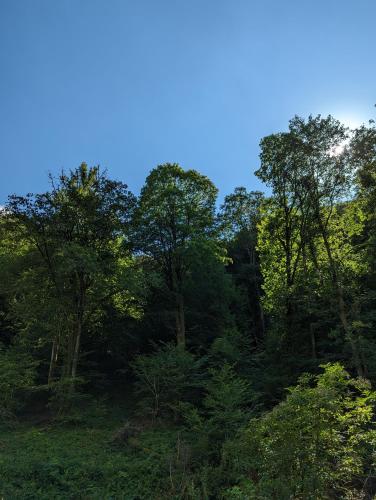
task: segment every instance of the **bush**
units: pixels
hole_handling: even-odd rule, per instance
[[[288,397],[271,411],[260,418],[252,420],[240,440],[227,444],[223,462],[233,471],[235,477],[244,476],[243,485],[249,484],[251,477],[256,494],[253,498],[262,499],[277,498],[281,500],[295,498],[313,499],[340,498],[362,498],[371,482],[367,480],[374,475],[374,461],[376,449],[375,414],[374,410],[375,394],[371,391],[367,381],[360,379],[351,379],[348,373],[338,364],[325,365],[324,373],[316,377],[309,375],[303,376],[296,387],[290,389]]]
[[[142,355],[137,357],[132,366],[137,378],[136,386],[136,390],[140,395],[140,408],[144,414],[148,414],[154,419],[162,415],[174,414],[180,401],[189,401],[193,399],[196,392],[202,383],[201,367],[203,363],[203,359],[197,359],[194,355],[187,351],[170,343],[162,345],[157,351],[149,355]]]
[[[228,364],[224,364],[221,369],[210,371],[211,378],[206,384],[206,395],[203,402],[207,417],[209,426],[215,433],[220,435],[223,439],[227,439],[233,436],[236,431],[246,422],[249,417],[249,413],[245,410],[253,398],[248,382],[237,375],[232,367]]]
[[[95,425],[97,421],[105,417],[107,410],[104,404],[104,399],[97,399],[92,395],[84,391],[84,387],[86,383],[84,379],[80,377],[73,378],[69,377],[65,377],[55,382],[48,387],[51,393],[48,405],[53,413],[54,421],[63,424],[78,424]]]
[[[220,366],[225,361],[232,365],[244,364],[244,357],[249,359],[250,349],[250,339],[244,335],[235,328],[228,328],[223,332],[221,336],[217,337],[213,342],[210,349],[210,355],[212,363],[216,366]]]
[[[229,439],[234,437],[245,425],[250,418],[249,405],[252,395],[247,382],[238,376],[230,365],[226,364],[220,369],[210,371],[210,380],[206,382],[205,387],[206,392],[201,407],[196,407],[191,404],[184,403],[179,406],[184,419],[185,425],[184,439],[192,446],[192,463],[201,483],[205,484],[205,490],[217,497],[218,489],[223,483],[224,479],[220,464],[223,444]]]
[[[4,420],[8,420],[15,416],[23,407],[26,401],[26,395],[32,388],[35,382],[36,374],[36,362],[33,361],[30,356],[22,352],[12,345],[10,348],[0,350],[0,419]]]

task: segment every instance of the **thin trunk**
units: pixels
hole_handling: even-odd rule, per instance
[[[79,357],[80,346],[82,331],[84,311],[85,293],[85,287],[84,280],[82,276],[80,276],[80,286],[78,302],[77,307],[77,316],[75,336],[74,340],[73,353],[72,364],[71,377],[74,379],[76,376]]]
[[[177,342],[177,345],[184,348],[186,343],[185,328],[185,318],[184,303],[184,299],[181,293],[178,293],[177,296],[176,319]]]
[[[285,253],[286,263],[285,267],[286,277],[287,292],[285,304],[286,310],[286,332],[289,332],[292,327],[293,323],[293,307],[291,297],[291,290],[293,283],[292,269],[291,240],[291,230],[290,223],[288,219],[289,215],[285,207]]]
[[[349,327],[343,295],[343,291],[341,286],[337,285],[337,292],[339,311],[340,320],[344,330],[346,339],[350,342],[350,344],[358,376],[364,376],[364,370],[361,361],[359,350],[355,339],[354,338],[351,328]]]
[[[312,352],[312,357],[315,361],[317,359],[316,346],[316,340],[314,326],[312,322],[310,324],[309,330],[310,329],[311,344]]]
[[[63,377],[66,378],[71,376],[72,368],[73,352],[73,348],[75,339],[74,334],[75,336],[75,331],[70,330],[70,334],[68,338],[67,339],[67,343],[65,360],[63,370]]]
[[[57,362],[59,349],[60,345],[60,336],[57,336],[53,341],[51,352],[50,364],[49,368],[48,381],[48,385],[50,385],[54,378],[55,370]]]
[[[333,284],[336,290],[338,311],[341,324],[345,334],[345,339],[349,341],[351,347],[353,358],[358,376],[363,376],[364,372],[358,347],[350,326],[348,322],[345,303],[343,295],[343,290],[338,278],[336,265],[332,253],[325,229],[320,218],[320,228],[324,244],[328,258],[331,271],[332,279]]]
[[[261,293],[260,288],[258,284],[256,268],[257,266],[257,262],[256,253],[254,249],[247,247],[247,251],[249,259],[249,262],[252,267],[253,271],[253,280],[255,291],[256,298],[258,306],[258,310],[260,334],[261,338],[264,338],[265,334],[265,322],[264,313],[261,301]],[[255,338],[257,344],[257,338]]]
[[[80,317],[77,322],[77,327],[75,335],[75,339],[74,346],[72,363],[71,376],[73,378],[75,378],[77,373],[77,369],[79,356],[80,343],[82,330],[82,321]]]
[[[257,291],[258,304],[259,310],[260,328],[260,332],[263,339],[265,336],[265,320],[263,307],[261,301],[261,294]]]

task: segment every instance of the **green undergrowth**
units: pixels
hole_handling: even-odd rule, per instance
[[[0,429],[0,498],[5,500],[26,499],[50,500],[55,499],[127,499],[166,498],[165,493],[168,486],[168,498],[173,498],[173,491],[169,476],[177,441],[177,431],[162,428],[145,430],[124,443],[114,442],[114,436],[124,422],[115,412],[97,419],[95,426],[92,419],[90,425],[70,423],[36,426],[26,423],[17,424],[12,429],[6,428]]]

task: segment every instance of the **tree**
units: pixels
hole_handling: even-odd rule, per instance
[[[183,347],[186,342],[185,310],[184,301],[184,283],[192,262],[187,256],[188,249],[195,242],[212,238],[214,233],[214,225],[215,205],[217,190],[208,178],[193,170],[184,171],[178,164],[163,164],[151,171],[141,192],[135,216],[133,222],[134,231],[132,238],[135,250],[153,259],[158,268],[162,273],[165,285],[172,297],[175,319],[177,343]]]
[[[349,196],[353,177],[353,169],[345,154],[341,152],[348,135],[346,128],[330,116],[326,118],[310,116],[307,121],[297,117],[290,120],[288,133],[269,136],[262,141],[261,167],[256,174],[273,189],[272,207],[272,215],[277,214],[280,222],[274,223],[275,232],[284,250],[287,296],[286,310],[289,318],[292,314],[291,291],[301,261],[310,258],[319,276],[320,270],[317,264],[317,250],[315,243],[320,239],[323,244],[327,259],[329,275],[337,301],[337,312],[345,339],[351,346],[354,365],[360,375],[364,372],[358,345],[349,318],[341,269],[341,262],[335,257],[331,243],[334,237],[329,233],[334,227],[335,207]]]
[[[43,294],[45,303],[49,309],[49,322],[51,326],[52,342],[49,380],[53,381],[59,357],[63,356],[62,376],[76,378],[83,329],[87,327],[105,301],[121,293],[127,294],[124,279],[124,254],[122,249],[121,236],[134,205],[134,198],[123,183],[108,179],[105,173],[101,173],[99,167],[88,168],[84,162],[80,167],[67,174],[62,172],[57,181],[51,178],[51,191],[41,194],[10,197],[7,209],[8,226],[13,235],[26,242],[39,261],[31,269],[31,274],[39,273],[40,284],[44,283],[39,293],[34,289],[36,299]]]
[[[250,329],[253,330],[253,337],[256,344],[264,337],[265,329],[264,311],[261,302],[261,278],[258,253],[256,249],[257,241],[257,227],[260,217],[260,210],[263,200],[263,193],[255,191],[247,192],[245,187],[237,187],[232,194],[226,196],[219,212],[219,223],[222,236],[225,240],[231,261],[228,266],[229,271],[235,277],[235,282],[239,288],[244,289],[247,297],[248,306],[246,315],[251,321]]]
[[[370,478],[374,473],[375,442],[375,393],[371,391],[369,383],[363,379],[352,379],[340,364],[329,364],[324,367],[324,373],[317,376],[305,375],[301,377],[297,386],[290,388],[287,398],[269,412],[258,418],[251,420],[246,430],[237,441],[229,445],[224,455],[225,461],[238,478],[243,477],[246,483],[253,482],[254,494],[251,498],[277,498],[281,499],[300,498],[308,499],[327,498],[370,498],[374,492]],[[360,496],[367,492],[370,496]]]
[[[260,206],[263,200],[263,193],[256,191],[248,192],[245,187],[238,187],[229,195],[225,196],[224,202],[221,206],[219,217],[221,228],[225,239],[230,240],[234,238],[242,231],[246,231],[254,236],[255,234],[257,221],[259,217],[259,212]],[[250,259],[252,259],[250,254]]]
[[[292,134],[300,139],[301,149],[305,154],[303,184],[305,188],[307,210],[311,224],[315,223],[318,231],[322,239],[327,256],[332,283],[337,297],[338,314],[346,339],[350,343],[354,362],[359,375],[363,375],[365,368],[362,364],[358,346],[348,316],[345,300],[345,291],[342,285],[341,268],[340,262],[334,257],[330,240],[329,228],[335,205],[347,197],[352,184],[353,172],[351,163],[346,160],[346,156],[341,151],[342,146],[348,137],[347,131],[344,126],[330,116],[324,119],[319,116],[315,118],[309,117],[308,121],[296,118],[291,122],[290,127]]]
[[[301,259],[304,242],[303,236],[306,225],[306,217],[302,215],[300,208],[304,196],[301,190],[302,166],[302,153],[297,147],[297,139],[290,133],[281,133],[266,137],[260,142],[261,151],[260,155],[261,165],[256,174],[267,186],[272,188],[273,195],[264,207],[263,225],[267,219],[267,230],[278,243],[281,251],[279,255],[274,256],[276,265],[283,265],[284,270],[282,275],[282,279],[284,307],[284,319],[287,326],[292,324],[294,315],[293,292],[297,270]]]
[[[193,354],[186,350],[182,350],[179,346],[170,343],[160,345],[155,351],[147,355],[138,355],[132,365],[135,374],[137,378],[136,383],[136,389],[140,397],[139,405],[143,415],[148,414],[154,419],[162,415],[175,414],[180,402],[190,401],[193,397],[202,383],[201,376],[202,378],[201,367],[204,360],[197,359]]]
[[[357,296],[357,302],[359,311],[356,325],[362,344],[361,354],[366,360],[367,375],[374,380],[376,372],[375,343],[375,338],[374,334],[376,321],[376,254],[375,250],[376,244],[376,214],[375,210],[376,200],[376,128],[374,120],[370,120],[368,126],[364,125],[355,130],[348,149],[349,160],[356,172],[356,202],[360,206],[365,218],[361,237],[357,241],[356,252],[361,256],[365,269],[358,281],[361,292]]]

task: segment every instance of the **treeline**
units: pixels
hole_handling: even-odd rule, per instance
[[[261,141],[260,165],[255,175],[267,185],[267,195],[240,187],[226,197],[218,210],[215,184],[195,170],[184,170],[177,164],[162,164],[150,172],[138,197],[131,193],[124,183],[110,179],[105,171],[84,164],[51,180],[49,192],[11,197],[0,213],[0,415],[5,423],[36,408],[41,400],[54,417],[66,418],[103,395],[112,396],[120,391],[136,399],[135,415],[142,415],[145,425],[167,425],[178,430],[184,452],[155,487],[161,491],[155,498],[371,498],[376,491],[375,472],[374,384],[376,380],[376,211],[376,127],[372,121],[352,132],[332,117],[310,117],[306,120],[294,116],[287,131],[266,137]],[[125,437],[142,431],[130,421],[123,430]]]

